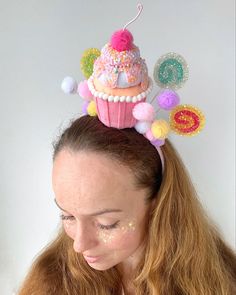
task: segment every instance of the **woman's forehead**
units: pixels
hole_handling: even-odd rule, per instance
[[[130,169],[125,166],[121,165],[102,154],[91,152],[84,152],[72,153],[66,150],[60,152],[54,161],[52,178],[54,191],[58,201],[61,205],[67,205],[66,203],[82,208],[91,208],[91,210],[105,207],[122,207],[125,203],[129,206],[134,206],[133,202],[137,202],[137,189],[135,185],[135,180]]]
[[[79,152],[75,153],[65,150],[64,150],[59,153],[54,162],[53,169],[53,182],[59,181],[60,184],[66,182],[73,182],[73,181],[81,183],[82,181],[86,184],[93,184],[96,186],[100,186],[100,184],[111,184],[115,185],[118,184],[122,184],[126,188],[134,188],[135,181],[134,176],[131,171],[127,166],[122,165],[116,161],[102,154],[93,152]]]

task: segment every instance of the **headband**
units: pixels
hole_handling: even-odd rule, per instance
[[[129,22],[120,30],[113,33],[109,42],[100,50],[96,48],[90,48],[84,51],[80,62],[81,70],[86,79],[78,84],[73,77],[65,77],[61,85],[62,90],[68,94],[79,94],[84,100],[82,115],[88,114],[91,116],[97,116],[102,123],[108,127],[114,127],[118,129],[129,128],[135,127],[136,131],[146,137],[156,148],[159,154],[162,165],[162,172],[164,172],[164,157],[161,148],[165,143],[165,140],[171,131],[184,136],[191,136],[200,132],[205,124],[205,118],[202,112],[197,108],[191,105],[186,104],[180,105],[180,98],[176,91],[184,85],[189,76],[189,71],[188,66],[185,60],[181,55],[172,52],[162,55],[157,61],[154,67],[153,78],[149,77],[145,59],[141,58],[139,49],[134,43],[133,35],[125,28],[138,18],[143,8],[142,4],[138,4],[138,13],[136,17]],[[162,119],[158,113],[160,110],[169,111],[169,120]],[[147,99],[153,88],[153,79],[158,88],[156,92],[148,102]],[[157,109],[152,105],[156,103]]]

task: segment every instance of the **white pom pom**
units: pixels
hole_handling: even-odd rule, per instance
[[[138,133],[143,134],[147,132],[151,127],[151,122],[143,121],[139,121],[139,123],[138,121],[134,127]]]
[[[77,83],[74,78],[70,77],[65,77],[62,82],[61,87],[61,88],[66,94],[75,93],[77,89]]]

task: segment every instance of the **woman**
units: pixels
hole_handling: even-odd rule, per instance
[[[20,290],[19,295],[64,294],[72,295],[145,294],[159,295],[163,294],[217,295],[236,294],[236,256],[222,239],[220,234],[205,214],[200,204],[186,170],[176,151],[168,140],[162,148],[165,166],[162,174],[162,164],[157,150],[148,140],[133,129],[118,129],[105,127],[96,117],[84,116],[72,122],[69,128],[65,130],[54,146],[53,167],[52,178],[56,204],[62,209],[63,225],[58,236],[36,259]]]

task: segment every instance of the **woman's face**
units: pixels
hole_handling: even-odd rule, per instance
[[[135,263],[142,248],[145,235],[147,232],[148,217],[150,206],[146,205],[144,201],[147,196],[147,190],[136,189],[134,176],[128,168],[119,164],[105,155],[93,152],[88,152],[82,151],[75,153],[68,150],[61,150],[54,161],[52,176],[52,183],[56,198],[55,200],[62,211],[63,224],[65,231],[74,241],[73,246],[75,251],[82,254],[89,265],[93,268],[99,270],[106,270],[122,262],[127,263]],[[98,256],[97,259],[88,258],[87,256]]]

